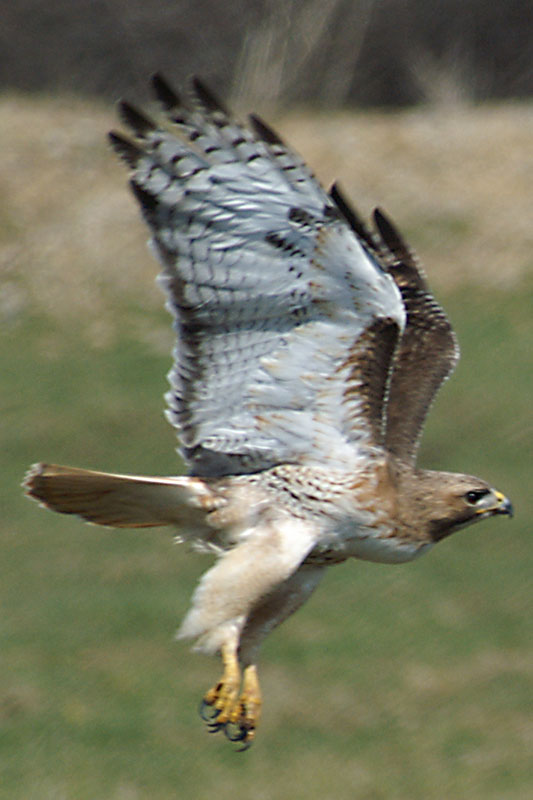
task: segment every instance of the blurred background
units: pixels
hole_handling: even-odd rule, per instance
[[[457,96],[474,100],[530,97],[533,91],[531,52],[533,25],[530,0],[439,0],[429,3],[422,0],[235,0],[230,5],[211,0],[76,0],[75,4],[67,0],[19,0],[16,4],[3,0],[0,67],[4,86],[33,91],[66,90],[114,99],[119,93],[130,92],[137,82],[144,88],[146,75],[156,70],[181,77],[199,72],[228,98],[286,106],[302,102],[316,107],[365,106],[398,106]]]
[[[375,800],[528,800],[533,794],[533,648],[531,516],[533,274],[533,39],[530,1],[302,0],[251,2],[120,0],[0,0],[0,505],[0,661],[0,797],[21,800],[161,800],[173,797],[269,800],[329,798]],[[172,344],[171,324],[153,280],[158,268],[145,247],[147,235],[127,188],[127,176],[106,148],[105,132],[117,124],[112,104],[122,95],[146,104],[148,77],[159,69],[180,88],[196,72],[239,112],[261,112],[303,156],[326,186],[337,178],[362,213],[384,206],[420,255],[438,299],[446,308],[460,339],[463,360],[434,405],[419,458],[423,466],[480,474],[513,499],[515,519],[496,519],[452,537],[416,563],[395,567],[354,562],[333,568],[311,601],[268,640],[261,671],[266,704],[257,743],[242,755],[219,737],[207,737],[196,713],[201,696],[218,676],[218,664],[171,640],[207,560],[172,544],[172,531],[105,531],[43,511],[22,497],[19,484],[26,467],[37,459],[124,472],[171,474],[181,471],[174,434],[161,413]]]

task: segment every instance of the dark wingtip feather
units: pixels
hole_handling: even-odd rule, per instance
[[[157,197],[156,197],[138,184],[135,180],[131,180],[130,183],[131,188],[144,213],[149,215],[154,212],[157,207],[158,203]]]
[[[112,147],[122,159],[132,167],[137,165],[139,158],[142,154],[142,150],[132,141],[121,134],[111,130],[108,135],[109,140]]]
[[[191,83],[194,94],[197,99],[206,110],[213,112],[220,112],[226,116],[230,116],[227,110],[219,100],[196,75],[192,79]]]
[[[373,213],[374,222],[381,238],[385,245],[396,260],[390,271],[398,286],[409,285],[427,292],[429,291],[425,275],[414,253],[407,244],[390,218],[380,208],[376,208]]]
[[[377,249],[376,242],[370,231],[360,216],[349,202],[340,188],[339,183],[334,183],[331,188],[329,194],[332,199],[344,218],[358,237],[364,241],[373,250]]]
[[[394,253],[401,251],[408,251],[409,249],[393,222],[379,207],[374,209],[373,218],[377,229],[381,237],[389,249]]]
[[[180,106],[181,102],[178,95],[162,75],[161,73],[155,73],[151,79],[152,88],[157,98],[166,110],[172,110]]]
[[[118,105],[119,114],[123,122],[135,132],[138,136],[143,137],[148,133],[156,129],[157,127],[153,121],[139,111],[127,101],[120,101]]]
[[[250,114],[249,117],[250,122],[253,129],[258,138],[270,145],[275,144],[280,145],[284,145],[283,141],[273,129],[263,121],[260,117],[255,114]]]

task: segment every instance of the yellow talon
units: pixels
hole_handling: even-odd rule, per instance
[[[255,730],[258,724],[260,717],[262,702],[261,692],[257,673],[257,669],[255,665],[249,665],[244,671],[243,688],[240,700],[240,704],[243,714],[241,718],[241,722],[246,728],[250,730],[250,738],[253,738]]]
[[[203,719],[211,725],[216,726],[216,730],[227,722],[237,700],[241,678],[241,674],[235,649],[224,644],[221,652],[224,669],[222,677],[218,683],[205,694],[203,701],[201,714]],[[208,716],[204,710],[206,706],[211,708],[216,712]]]
[[[201,717],[208,725],[211,732],[216,732],[223,729],[229,740],[242,743],[242,749],[248,749],[255,737],[255,732],[260,716],[262,701],[256,666],[251,664],[244,669],[243,678],[242,693],[238,697],[238,692],[241,680],[241,674],[235,648],[223,645],[221,654],[224,667],[223,675],[220,681],[205,694],[201,709]]]

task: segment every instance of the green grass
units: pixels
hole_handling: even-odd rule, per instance
[[[486,476],[513,498],[518,513],[513,521],[497,519],[452,538],[417,563],[396,567],[353,562],[333,569],[309,604],[272,636],[265,648],[262,671],[266,708],[258,740],[249,754],[236,754],[225,740],[205,734],[195,711],[201,695],[217,675],[218,666],[171,639],[205,560],[173,545],[169,532],[111,532],[45,512],[22,498],[17,485],[26,466],[37,459],[140,472],[172,472],[176,467],[173,433],[160,414],[168,359],[135,339],[135,316],[130,320],[131,336],[120,335],[112,347],[88,348],[81,332],[66,332],[44,320],[23,320],[9,331],[0,361],[6,407],[2,419],[2,668],[0,676],[2,798],[131,799],[211,796],[277,799],[331,797],[406,800],[525,798],[531,796],[532,684],[531,548],[529,527],[533,511],[529,486],[531,439],[529,399],[533,391],[529,349],[531,293],[524,284],[520,292],[483,291],[468,287],[445,301],[464,347],[462,365],[435,405],[421,457],[428,466],[469,470]],[[167,325],[163,314],[153,324]]]

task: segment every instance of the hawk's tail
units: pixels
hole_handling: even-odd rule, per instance
[[[27,494],[48,508],[61,513],[77,515],[92,523],[112,527],[144,527],[168,525],[191,528],[205,527],[205,516],[214,506],[213,493],[201,479],[190,477],[151,477],[122,475],[48,464],[39,463],[32,466],[25,477],[23,485]]]

